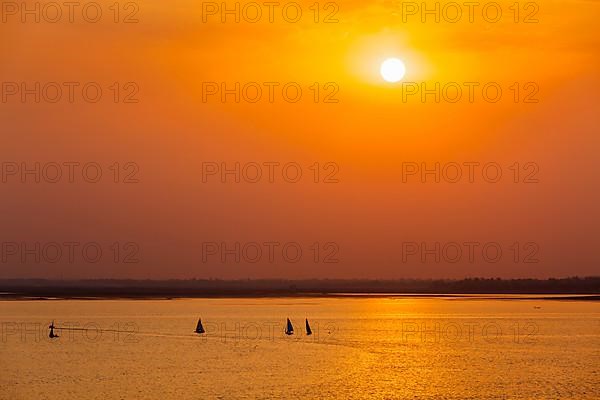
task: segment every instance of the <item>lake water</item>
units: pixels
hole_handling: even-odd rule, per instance
[[[306,298],[233,299],[0,301],[0,399],[166,399],[424,399],[600,399],[600,303],[581,301],[492,299],[479,296],[474,298]],[[82,328],[87,330],[57,330],[60,339],[48,340],[48,325],[53,321],[57,327]],[[287,316],[294,323],[295,335],[286,337],[283,332]],[[201,338],[193,333],[199,316],[208,333]],[[314,335],[305,336],[304,319],[309,318]]]

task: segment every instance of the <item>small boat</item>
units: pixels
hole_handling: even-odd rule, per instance
[[[205,329],[204,329],[202,324],[201,319],[199,319],[197,325],[195,332],[195,333],[199,334],[203,334],[205,333]]]
[[[305,320],[306,332],[307,336],[308,336],[312,335],[312,331],[309,324],[308,319]]]
[[[59,335],[54,333],[55,325],[54,327],[54,322],[53,320],[50,326],[49,325],[50,332],[49,334],[49,338],[53,339],[55,338],[59,338]]]
[[[294,331],[293,326],[291,322],[288,317],[285,332],[286,335],[293,335]]]

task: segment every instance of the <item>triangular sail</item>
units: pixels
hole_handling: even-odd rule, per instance
[[[294,333],[294,329],[292,324],[288,317],[287,322],[287,324],[285,332],[285,334],[290,335],[292,335]]]
[[[205,333],[205,331],[202,324],[201,319],[199,319],[197,325],[196,330],[195,332],[200,334]]]
[[[305,320],[306,329],[306,333],[308,336],[312,335],[312,331],[309,324],[308,319]]]

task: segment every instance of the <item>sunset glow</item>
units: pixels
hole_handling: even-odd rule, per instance
[[[183,400],[192,399],[463,400],[600,400],[600,156],[600,0],[390,1],[117,0],[75,1],[0,1],[0,400]]]

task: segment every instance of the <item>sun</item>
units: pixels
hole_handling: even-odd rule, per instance
[[[382,62],[380,69],[380,73],[382,77],[385,81],[393,83],[401,80],[404,76],[406,72],[406,68],[404,63],[400,59],[396,58],[389,58]]]

